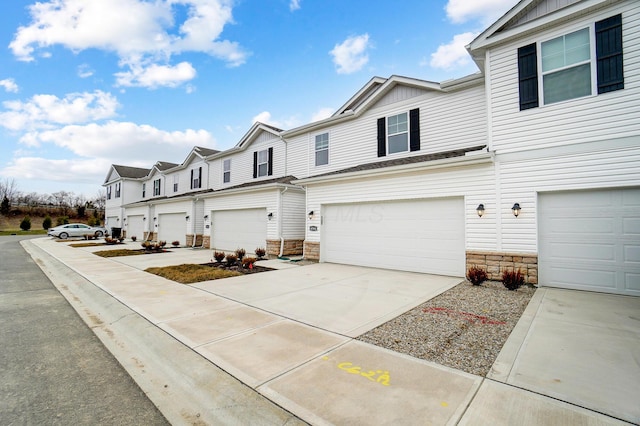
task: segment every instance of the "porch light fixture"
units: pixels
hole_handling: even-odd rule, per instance
[[[153,220],[156,221],[157,219],[157,217],[154,217]]]
[[[121,221],[120,220],[119,216],[117,219],[117,222]]]
[[[204,218],[206,221],[209,217],[209,215],[205,215]]]
[[[483,205],[481,202],[476,209],[476,211],[479,217],[482,217],[485,211],[484,203]]]
[[[190,217],[190,216],[187,215],[185,219],[187,220],[185,221],[189,221]]]
[[[143,221],[146,221],[148,219],[145,217],[143,217]]]
[[[273,218],[273,214],[274,213],[270,212],[267,217],[268,217],[268,220],[272,220]]]
[[[312,210],[313,211],[309,211],[308,216],[309,220],[312,220],[314,216],[314,211]]]
[[[512,209],[513,213],[516,218],[519,216],[521,209],[520,204],[516,202],[511,209]]]

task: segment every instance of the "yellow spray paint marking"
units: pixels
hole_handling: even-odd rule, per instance
[[[371,381],[381,384],[385,386],[390,386],[390,379],[389,372],[384,370],[373,370],[363,371],[361,367],[355,366],[350,362],[344,362],[339,364],[338,363],[338,368],[350,374],[360,375],[358,376],[364,377]],[[374,376],[378,375],[378,377]]]
[[[448,407],[448,403],[443,401],[439,404],[443,407]]]
[[[329,357],[328,356],[324,356],[323,355],[322,360],[329,360]]]

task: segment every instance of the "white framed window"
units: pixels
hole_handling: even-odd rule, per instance
[[[174,192],[178,192],[179,186],[179,174],[178,176],[177,174],[173,176],[173,190]]]
[[[225,159],[223,162],[223,183],[230,183],[231,173],[231,159]]]
[[[327,165],[329,161],[329,133],[323,133],[315,136],[315,166]]]
[[[267,176],[268,174],[269,152],[267,149],[262,151],[258,151],[257,160],[257,173],[258,177]]]
[[[119,182],[115,184],[115,198],[120,198],[121,194],[121,182]]]
[[[191,189],[197,189],[201,188],[202,182],[202,167],[197,167],[199,168],[193,169],[191,171]]]
[[[387,118],[387,152],[390,154],[409,151],[408,116],[407,112],[392,116]]]
[[[106,188],[106,192],[107,200],[110,200],[112,197],[112,187],[111,185]]]
[[[146,196],[146,183],[143,183],[142,186],[142,198],[145,198]]]
[[[543,104],[549,104],[581,97],[590,96],[594,91],[594,78],[593,73],[596,67],[592,63],[595,55],[592,51],[592,33],[589,28],[584,28],[540,43],[540,62],[542,94]]]
[[[159,196],[161,191],[161,181],[160,179],[156,179],[155,181],[154,179],[154,190],[153,195],[155,196]]]

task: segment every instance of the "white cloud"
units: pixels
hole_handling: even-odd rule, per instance
[[[336,66],[338,74],[349,74],[358,71],[364,67],[368,61],[367,49],[369,48],[369,34],[364,34],[362,35],[349,37],[340,44],[335,45],[334,49],[329,52],[333,57],[333,61]]]
[[[66,159],[58,160],[35,157],[19,157],[10,162],[9,165],[0,171],[3,176],[18,176],[22,179],[47,181],[52,182],[73,182],[74,185],[81,184],[95,184],[102,181],[106,172],[111,164],[108,160],[94,159]]]
[[[0,87],[3,87],[7,93],[8,92],[17,93],[19,90],[18,85],[15,83],[14,79],[8,78],[10,79],[6,79],[0,80]]]
[[[445,8],[448,18],[454,23],[459,24],[474,20],[478,21],[484,26],[491,24],[518,2],[515,0],[449,0]]]
[[[6,110],[0,113],[0,126],[15,131],[20,131],[49,128],[59,125],[78,123],[84,123],[89,121],[106,119],[114,117],[119,104],[116,98],[108,93],[97,90],[91,93],[77,93],[69,94],[61,99],[53,95],[36,95],[26,102],[18,101],[7,101],[2,104]]]
[[[311,122],[319,121],[328,118],[333,114],[334,110],[335,109],[329,108],[321,108],[312,115]]]
[[[86,78],[90,77],[94,74],[94,70],[87,64],[81,64],[78,68],[78,70],[77,75],[81,78]]]
[[[290,11],[294,11],[299,9],[301,8],[300,3],[301,0],[291,0],[289,5]]]
[[[274,119],[269,111],[263,111],[252,118],[252,123],[258,122],[270,125],[279,129],[289,129],[297,126],[301,124],[301,123],[298,117],[294,116],[281,120]]]
[[[139,0],[54,0],[34,4],[28,7],[33,21],[27,26],[20,26],[9,46],[13,53],[19,60],[33,61],[35,52],[56,45],[61,45],[75,52],[93,48],[115,52],[120,58],[119,66],[131,68],[123,74],[132,74],[130,81],[136,81],[138,86],[148,81],[151,87],[164,86],[159,81],[174,81],[168,86],[173,87],[187,77],[194,77],[196,72],[189,72],[183,63],[176,66],[170,65],[171,56],[187,52],[198,52],[207,54],[225,61],[230,66],[238,66],[245,62],[248,55],[236,42],[220,39],[225,25],[233,22],[231,0],[160,0],[151,2]],[[186,20],[177,23],[172,7],[177,5],[186,6]],[[159,70],[175,74],[177,68],[180,74],[178,78],[165,80],[161,77],[153,77]],[[162,69],[145,70],[154,66]],[[148,76],[148,80],[138,76]]]
[[[132,65],[130,71],[125,72],[115,73],[117,86],[132,87],[145,87],[149,88],[166,87],[176,87],[185,82],[192,80],[196,76],[196,71],[190,63],[186,62],[181,62],[175,66],[151,64],[147,67],[136,65]]]
[[[140,162],[150,163],[149,153],[161,153],[158,159],[154,157],[153,161],[162,159],[174,161],[183,157],[195,146],[213,147],[216,141],[211,134],[204,130],[166,131],[147,125],[141,125],[129,122],[112,121],[102,124],[91,123],[84,125],[71,125],[56,129],[30,133],[23,136],[20,142],[29,145],[37,144],[41,146],[52,144],[59,148],[67,150],[79,157],[101,159],[108,163],[119,163],[130,164]],[[102,168],[101,173],[106,169]]]
[[[465,46],[471,42],[477,34],[470,32],[466,32],[466,33],[455,35],[452,41],[446,44],[440,45],[435,53],[431,53],[431,59],[429,63],[431,67],[450,70],[454,68],[463,67],[467,65],[471,62],[471,58],[465,48]]]

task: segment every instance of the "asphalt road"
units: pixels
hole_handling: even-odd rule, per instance
[[[25,237],[9,236],[0,238],[0,425],[166,425],[167,421],[48,279],[18,242]]]

